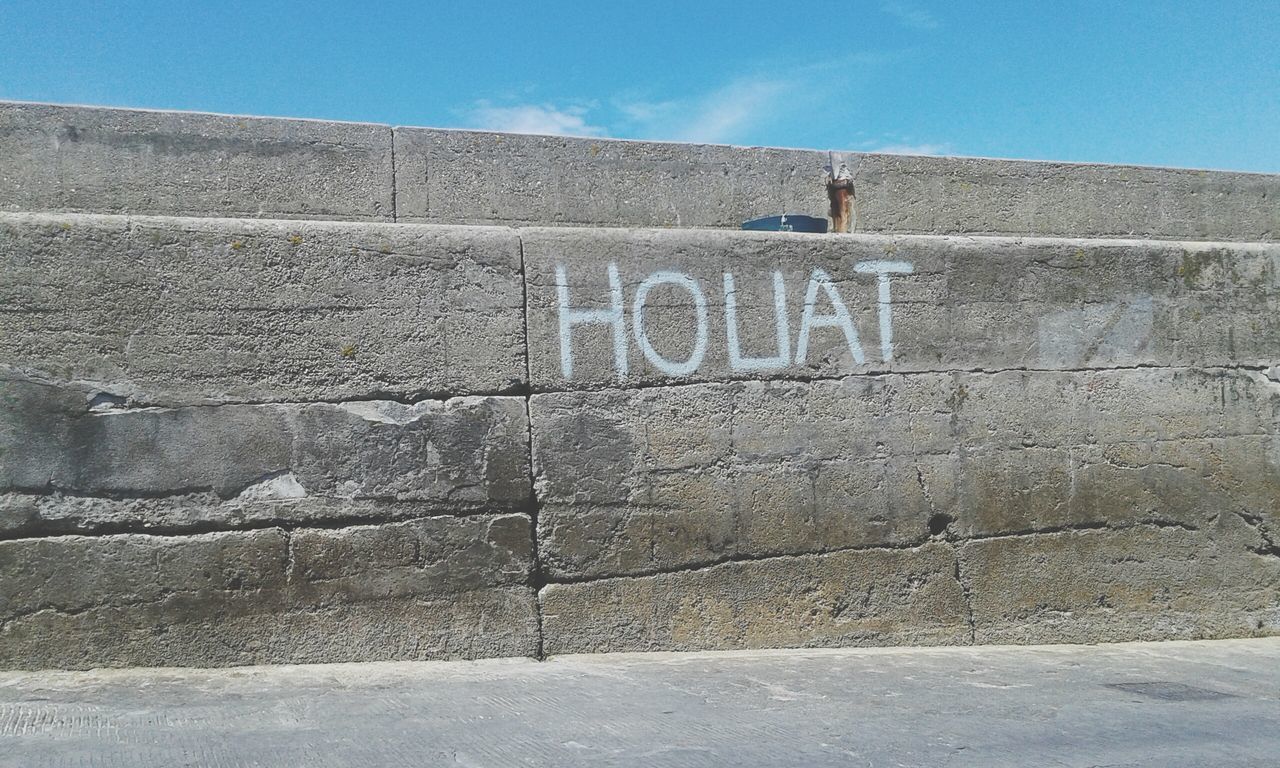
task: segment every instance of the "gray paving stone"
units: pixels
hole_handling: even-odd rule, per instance
[[[1184,768],[1217,765],[1269,768],[1280,745],[1275,727],[1280,670],[1280,642],[1269,640],[1015,648],[850,649],[701,654],[622,654],[562,657],[542,663],[527,660],[303,666],[225,670],[102,670],[68,673],[7,673],[0,676],[0,767],[72,768],[92,763],[149,768],[197,761],[207,765],[271,768],[465,764],[482,768],[521,766],[806,766],[890,765],[1016,768],[1046,764]]]

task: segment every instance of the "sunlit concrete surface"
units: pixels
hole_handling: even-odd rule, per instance
[[[578,656],[551,659],[260,667],[213,670],[140,669],[0,674],[0,766],[116,766],[307,767],[338,766],[827,766],[1276,766],[1280,760],[1280,638],[1087,646],[991,647]]]

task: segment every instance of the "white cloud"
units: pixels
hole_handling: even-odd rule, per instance
[[[928,30],[940,27],[938,19],[932,14],[904,0],[889,0],[881,3],[881,11],[893,17],[904,26],[915,29]]]
[[[740,80],[712,93],[695,106],[685,124],[677,130],[674,138],[685,141],[715,143],[731,141],[758,122],[769,115],[783,91],[782,83],[766,80]]]
[[[877,147],[867,150],[873,153],[907,155],[917,155],[934,156],[951,154],[955,150],[948,144],[922,143],[920,144],[890,144]]]
[[[831,82],[847,83],[887,64],[892,57],[882,53],[851,52],[832,58],[777,62],[756,67],[753,75],[743,75],[676,98],[662,98],[663,94],[641,89],[617,94],[603,104],[580,99],[557,103],[529,103],[501,106],[485,99],[458,113],[467,127],[506,132],[595,137],[613,137],[705,143],[753,143],[764,126],[789,125],[802,116],[819,114],[837,98],[832,92]],[[881,135],[879,141],[886,144],[905,140],[901,137]]]
[[[677,101],[620,100],[614,104],[631,128],[629,132],[649,138],[705,143],[724,143],[739,140],[753,127],[773,114],[783,93],[783,83],[771,79],[737,79],[720,88],[698,97]]]
[[[626,119],[641,123],[652,123],[669,119],[680,110],[680,103],[673,101],[654,102],[639,100],[628,101],[624,100],[614,103],[618,110],[624,115]]]
[[[593,137],[607,135],[606,128],[590,124],[586,120],[587,109],[578,105],[560,109],[551,105],[536,105],[494,106],[486,101],[479,101],[469,114],[472,127],[488,130],[513,133]]]

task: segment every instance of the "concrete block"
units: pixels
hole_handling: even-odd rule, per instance
[[[636,227],[737,227],[748,218],[795,211],[794,204],[826,207],[822,167],[827,161],[817,153],[793,150],[647,142],[631,142],[400,127],[395,129],[397,167],[397,204],[402,221],[528,225],[566,225]],[[795,201],[792,186],[812,189]]]
[[[851,551],[824,555],[728,563],[703,570],[570,584],[550,584],[540,592],[545,651],[550,654],[620,651],[685,650],[909,644],[967,644],[970,636],[964,592],[956,578],[954,553],[947,544],[930,544],[919,549]]]
[[[962,576],[971,594],[977,643],[1101,642],[1229,637],[1274,633],[1280,629],[1280,557],[1253,552],[1227,539],[1181,528],[1141,526],[1124,530],[1091,530],[980,540],[958,545]]]
[[[535,392],[747,379],[805,379],[884,371],[1044,369],[1054,370],[1146,366],[1270,366],[1279,342],[1280,246],[1073,240],[799,235],[734,232],[531,228],[521,233],[527,274],[530,378]]]
[[[533,539],[528,516],[519,514],[459,518],[435,517],[390,524],[355,526],[337,529],[300,529],[291,534],[292,579],[295,599],[317,605],[415,596],[425,592],[455,593],[527,583],[532,573]]]
[[[204,666],[530,655],[537,647],[534,593],[526,584],[532,569],[529,518],[519,515],[461,518],[427,518],[393,525],[293,531],[274,529],[168,537],[136,535],[19,539],[0,542],[0,572],[7,574],[0,587],[0,668],[123,666]]]
[[[957,233],[1243,241],[1275,241],[1279,236],[1280,210],[1273,204],[1280,177],[1262,174],[1134,166],[868,154],[853,159],[860,229],[875,232]]]
[[[42,104],[0,102],[0,211],[55,211],[237,217],[394,220],[393,157],[390,128],[379,125],[173,112],[91,108]]]
[[[0,381],[0,490],[75,496],[154,497],[211,494],[202,500],[212,509],[204,524],[236,521],[237,504],[218,508],[217,501],[234,499],[248,504],[314,497],[338,499],[426,502],[436,510],[522,509],[529,499],[527,417],[520,397],[470,397],[405,405],[387,401],[344,403],[238,405],[92,410],[83,393],[30,383]]]
[[[397,203],[401,220],[446,223],[628,227],[715,227],[736,229],[745,219],[792,212],[823,217],[829,212],[824,183],[828,152],[818,151],[518,135],[396,127]],[[856,232],[937,234],[999,234],[1079,237],[1130,237],[1202,240],[1272,241],[1280,230],[1280,211],[1273,203],[1280,191],[1280,176],[1196,170],[981,159],[842,153],[856,184]]]
[[[844,548],[918,545],[935,536],[965,538],[1098,525],[1175,524],[1200,529],[1228,509],[1280,523],[1274,477],[1280,476],[1280,459],[1270,425],[1280,416],[1280,389],[1259,374],[1231,369],[1138,369],[893,374],[808,382],[757,382],[538,394],[530,397],[534,481],[539,503],[540,554],[552,580],[579,580],[698,567],[732,558],[818,553]]]
[[[0,209],[203,216],[388,220],[466,224],[737,228],[744,219],[787,212],[826,216],[825,151],[515,135],[319,121],[0,102]],[[1280,192],[1280,176],[1197,170],[999,160],[843,153],[856,186],[856,231],[934,234],[989,234],[1259,241],[1276,239],[1280,214],[1272,202]]]
[[[525,380],[523,302],[519,244],[513,232],[496,229],[96,216],[0,214],[0,264],[7,278],[0,287],[0,364],[8,371],[57,382],[84,382],[107,393],[155,406],[202,402],[389,398],[416,399],[429,396],[498,392],[520,387]]]

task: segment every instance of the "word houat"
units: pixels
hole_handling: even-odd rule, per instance
[[[704,360],[709,342],[708,292],[698,280],[683,272],[668,270],[652,272],[639,283],[628,305],[616,262],[607,265],[610,306],[606,309],[574,307],[565,266],[557,263],[555,277],[558,303],[561,370],[566,379],[573,377],[573,331],[578,326],[595,324],[611,326],[615,372],[620,379],[628,375],[628,329],[647,360],[658,370],[670,376],[687,376],[698,370]],[[776,270],[772,276],[776,354],[762,357],[744,356],[739,336],[737,285],[733,272],[723,272],[721,297],[725,323],[728,358],[733,371],[769,371],[806,363],[811,332],[818,328],[834,328],[842,331],[856,364],[866,362],[858,333],[837,285],[825,270],[815,267],[809,277],[793,345],[784,274]],[[652,290],[665,284],[688,293],[693,311],[692,347],[686,359],[672,359],[657,352],[646,331],[645,308]],[[878,276],[878,313],[882,361],[893,360],[890,275],[913,273],[913,264],[903,261],[868,260],[856,263],[855,272]],[[825,298],[825,307],[820,308],[819,293]],[[630,306],[630,322],[625,314]]]

